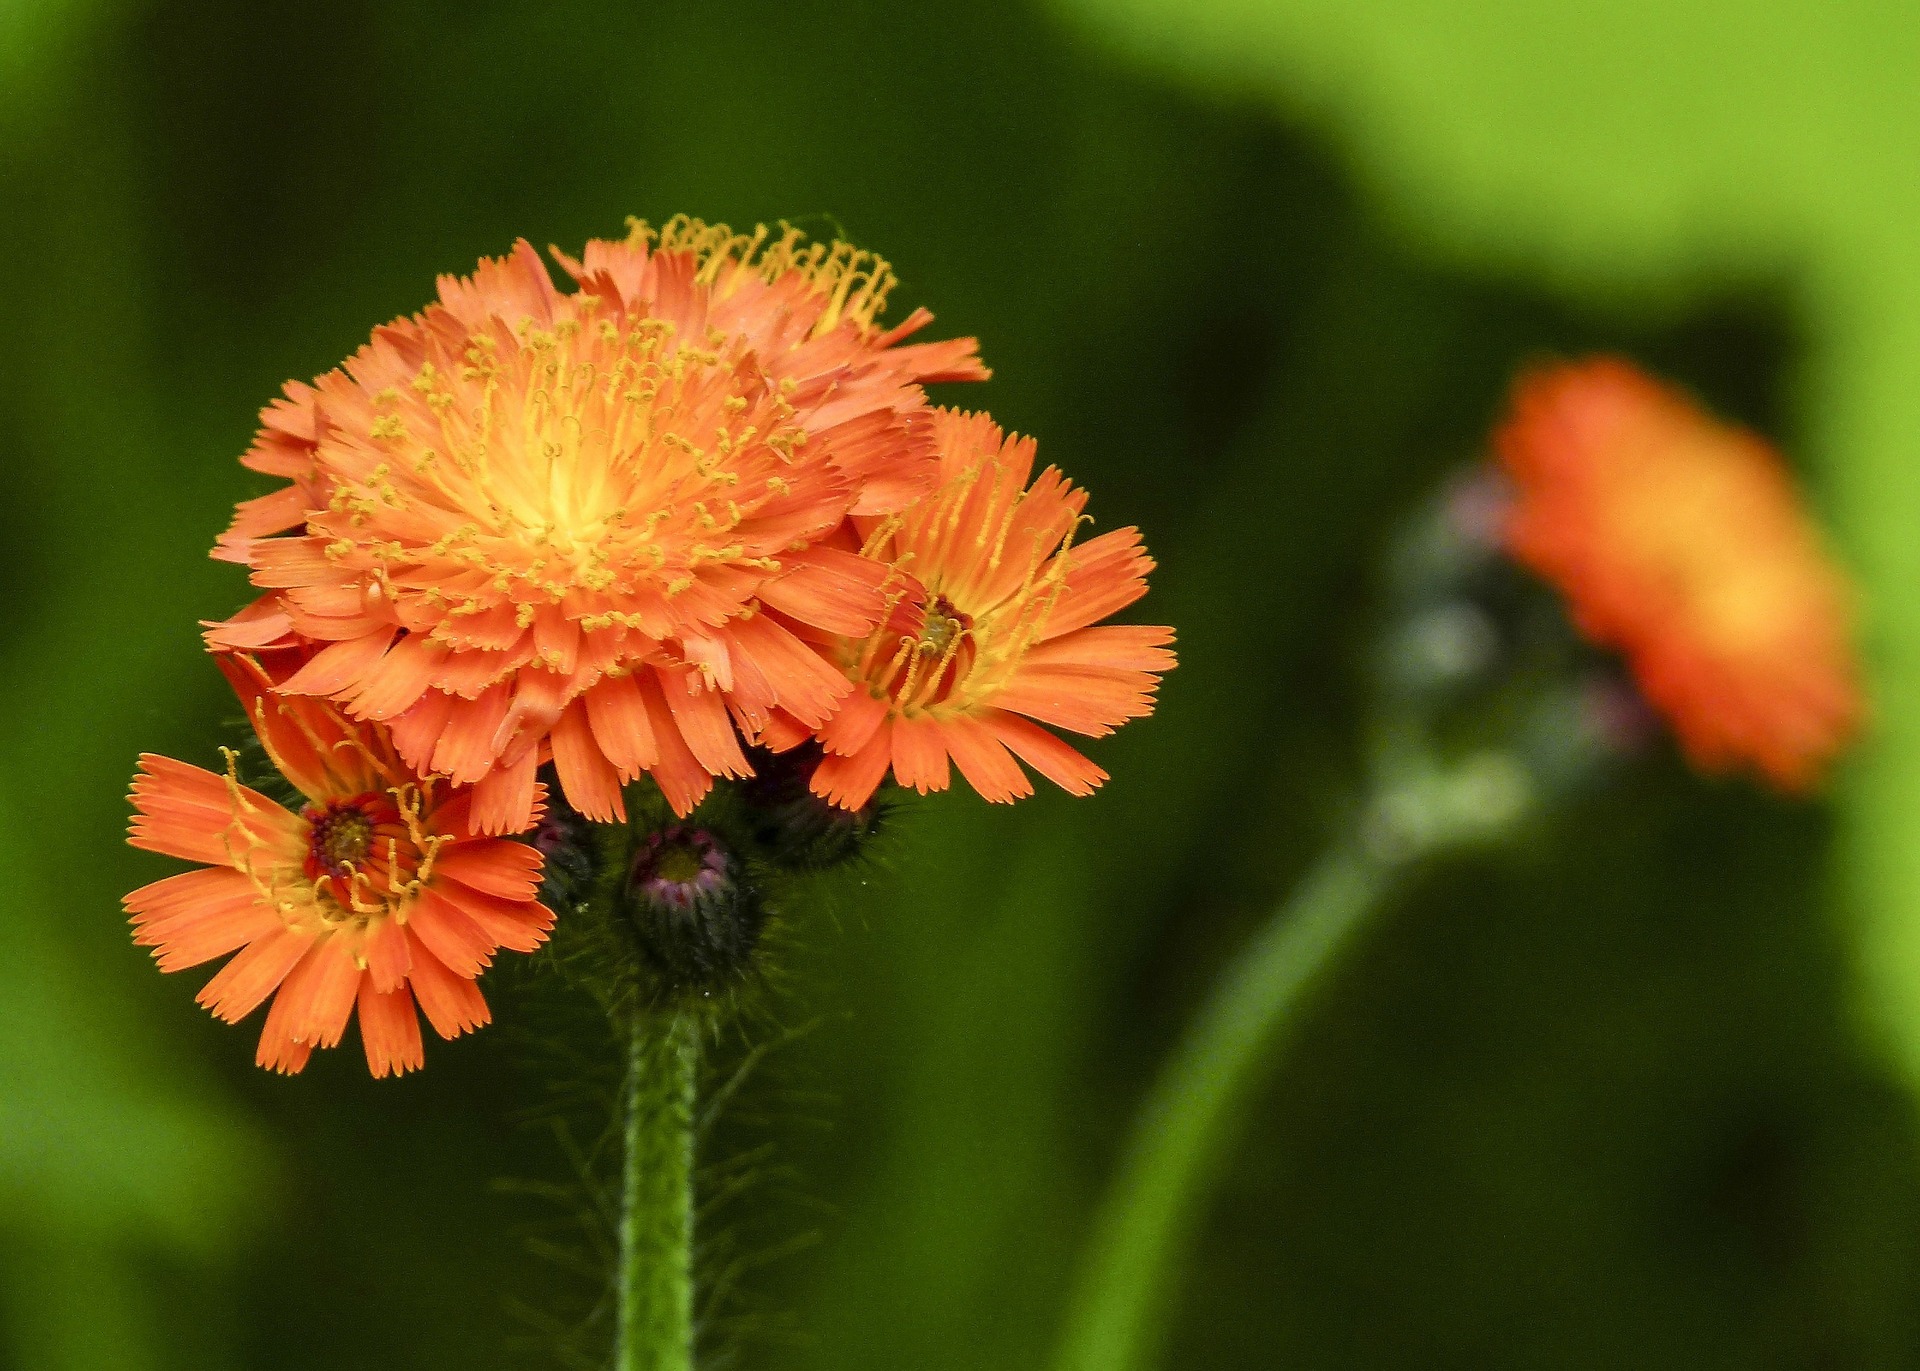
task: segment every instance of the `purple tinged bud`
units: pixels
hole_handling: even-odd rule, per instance
[[[1635,757],[1645,754],[1662,731],[1659,718],[1631,682],[1617,674],[1596,672],[1580,683],[1579,692],[1580,719],[1583,730],[1602,750],[1614,756]]]
[[[647,835],[634,854],[627,882],[628,903],[639,941],[650,962],[675,985],[711,990],[748,969],[765,918],[736,853],[720,838],[707,829],[685,824],[675,824]]]
[[[1450,532],[1462,541],[1486,552],[1497,552],[1504,549],[1505,526],[1513,500],[1512,484],[1497,468],[1483,464],[1455,478],[1443,495],[1443,518]]]

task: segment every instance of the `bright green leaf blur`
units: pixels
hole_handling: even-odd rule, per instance
[[[1679,308],[1739,280],[1791,280],[1814,341],[1795,396],[1805,414],[1806,448],[1829,482],[1847,546],[1865,581],[1879,712],[1876,745],[1849,790],[1854,882],[1862,919],[1858,958],[1870,1014],[1912,1078],[1920,1082],[1920,765],[1920,596],[1920,215],[1920,27],[1910,6],[1887,0],[1811,5],[1782,0],[1583,0],[1545,5],[1517,0],[1377,0],[1341,6],[1290,0],[1059,0],[1062,8],[1142,61],[1182,72],[1207,91],[1247,91],[1332,133],[1351,155],[1378,204],[1407,235],[1456,259],[1561,281],[1596,301]]]

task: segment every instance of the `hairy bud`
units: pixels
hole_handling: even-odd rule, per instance
[[[717,988],[747,970],[764,924],[764,912],[738,854],[710,830],[687,824],[674,824],[648,835],[635,850],[626,884],[627,906],[643,952],[652,967],[675,986],[707,990]]]
[[[783,868],[798,871],[817,871],[835,868],[858,857],[885,823],[885,800],[878,795],[856,810],[845,810],[811,791],[809,783],[822,755],[817,744],[809,743],[785,753],[755,755],[755,775],[741,785],[741,796],[750,813],[755,836],[770,861]]]
[[[549,782],[547,807],[541,819],[524,839],[544,856],[541,898],[552,909],[570,908],[589,897],[602,867],[594,826],[568,804],[558,786]]]

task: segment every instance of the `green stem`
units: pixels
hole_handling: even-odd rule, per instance
[[[632,1015],[631,1054],[626,1085],[624,1173],[617,1282],[616,1371],[689,1371],[693,1364],[692,1273],[694,1102],[699,1045],[697,1024],[689,1014],[637,1010]]]
[[[1200,1204],[1231,1145],[1238,1112],[1294,1020],[1294,1011],[1387,892],[1389,870],[1378,861],[1343,846],[1329,851],[1228,971],[1153,1086],[1123,1150],[1119,1171],[1097,1216],[1054,1371],[1138,1371],[1152,1362],[1162,1339],[1176,1272],[1184,1266]]]

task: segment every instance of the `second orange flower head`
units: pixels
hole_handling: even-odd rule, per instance
[[[553,915],[537,900],[542,858],[530,845],[473,832],[470,793],[411,773],[379,726],[356,724],[327,702],[276,694],[269,675],[249,658],[231,654],[220,662],[272,763],[304,800],[293,810],[240,783],[231,759],[225,777],[166,758],[146,754],[133,784],[132,845],[199,864],[197,868],[144,886],[125,897],[139,943],[153,948],[162,971],[177,971],[236,953],[200,992],[198,1001],[223,1020],[235,1023],[272,997],[255,1060],[280,1072],[299,1072],[313,1049],[337,1045],[357,1010],[366,1059],[375,1077],[416,1069],[424,1062],[418,1012],[447,1039],[487,1023],[490,1012],[475,982],[500,947],[529,953],[545,939]]]

